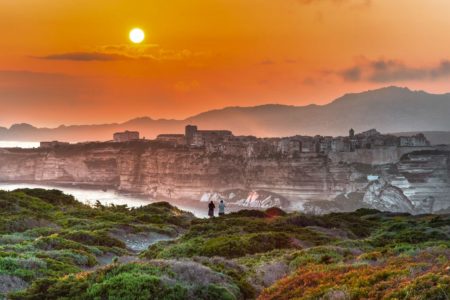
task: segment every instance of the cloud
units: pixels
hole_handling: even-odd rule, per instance
[[[287,58],[283,60],[278,60],[267,58],[258,62],[259,65],[263,65],[267,66],[274,65],[282,63],[287,64],[296,64],[299,62],[295,59]]]
[[[261,63],[259,64],[264,65],[271,65],[275,64],[275,61],[270,59],[265,59],[259,62]]]
[[[448,60],[442,60],[438,67],[431,70],[430,71],[430,75],[433,79],[434,78],[446,77],[450,75],[450,61]]]
[[[389,59],[369,60],[363,58],[355,65],[349,68],[336,72],[337,75],[346,81],[365,81],[377,83],[384,83],[404,81],[425,80],[436,80],[450,76],[450,60],[443,60],[434,66],[422,67],[418,67],[410,66],[398,60]]]
[[[39,56],[34,58],[49,60],[60,60],[81,61],[114,61],[121,60],[130,59],[130,57],[123,55],[110,53],[90,52],[68,52],[70,53],[53,54],[45,56]]]
[[[338,4],[351,4],[355,6],[360,6],[367,7],[371,5],[373,1],[369,0],[295,0],[296,2],[300,4],[304,4],[308,5],[313,4],[329,3]]]
[[[362,71],[360,67],[356,66],[342,71],[340,74],[345,80],[350,81],[358,81],[360,80]]]
[[[298,61],[294,59],[288,59],[290,58],[286,59],[283,61],[287,64],[296,64]]]
[[[49,60],[63,60],[83,62],[89,62],[94,61],[107,62],[125,60],[142,60],[165,61],[180,61],[184,60],[204,58],[209,56],[208,52],[193,51],[186,49],[179,50],[163,49],[157,45],[149,44],[147,45],[132,46],[130,45],[105,45],[97,47],[87,51],[77,52],[72,52],[53,54],[42,56],[34,56],[34,58]]]

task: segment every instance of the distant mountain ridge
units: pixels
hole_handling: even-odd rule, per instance
[[[67,141],[110,140],[114,132],[124,130],[137,130],[141,132],[141,136],[152,138],[161,133],[182,133],[186,124],[195,124],[204,129],[227,129],[238,135],[273,136],[312,135],[346,135],[350,128],[354,128],[357,132],[375,128],[384,133],[392,132],[433,131],[445,132],[443,136],[450,136],[450,120],[449,116],[450,108],[450,94],[432,94],[422,91],[412,91],[407,88],[390,87],[358,93],[347,94],[326,105],[316,105],[298,106],[274,104],[270,104],[251,107],[230,107],[204,112],[183,120],[155,119],[144,117],[133,119],[123,123],[119,123],[92,125],[82,125],[60,126],[56,128],[37,128],[28,124],[15,124],[9,128],[0,127],[0,140],[32,141],[53,140]]]

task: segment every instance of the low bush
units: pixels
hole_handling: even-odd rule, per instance
[[[81,204],[72,198],[57,191],[33,190],[24,189],[11,192],[0,191],[0,278],[14,278],[24,288],[31,283],[27,289],[7,296],[13,299],[252,299],[260,295],[260,299],[406,299],[444,299],[449,295],[450,217],[445,215],[430,215],[412,216],[408,214],[381,212],[369,209],[361,209],[351,213],[336,213],[320,216],[290,213],[274,208],[265,211],[247,210],[212,219],[197,219],[165,202],[134,208],[123,206],[105,206],[98,202],[94,208]],[[169,241],[162,241],[150,246],[141,256],[150,260],[141,260],[126,246],[136,242],[129,240],[136,238],[137,243],[160,236],[156,233],[179,238]]]
[[[113,265],[103,268],[91,273],[86,273],[76,276],[72,275],[57,279],[49,280],[38,280],[26,291],[19,292],[11,295],[12,299],[92,299],[124,299],[128,300],[143,299],[228,299],[232,300],[240,298],[239,290],[227,279],[205,267],[200,273],[198,268],[195,276],[188,276],[180,279],[180,272],[174,272],[170,263],[153,263],[134,263],[122,265]],[[203,276],[202,272],[210,273],[207,278]],[[213,278],[223,278],[220,282]]]
[[[124,248],[126,247],[125,243],[117,239],[110,237],[106,232],[102,231],[94,231],[92,232],[79,230],[77,231],[71,231],[61,234],[61,237],[73,241],[86,245],[95,246],[115,247]]]

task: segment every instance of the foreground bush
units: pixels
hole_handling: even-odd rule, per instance
[[[81,273],[76,276],[72,275],[57,279],[36,281],[26,292],[20,292],[11,296],[12,299],[82,299],[115,299],[119,300],[156,299],[227,299],[231,300],[240,298],[239,288],[233,284],[228,277],[215,272],[201,265],[191,262],[155,261],[143,263],[133,263],[119,266],[111,265],[91,273]]]
[[[132,209],[122,206],[104,206],[99,203],[93,208],[82,204],[58,191],[24,190],[0,193],[0,293],[14,299],[252,299],[264,299],[448,299],[450,283],[450,216],[427,215],[415,216],[361,209],[351,213],[336,213],[320,216],[289,213],[273,208],[266,211],[247,210],[212,219],[196,219],[165,202]],[[144,246],[131,248],[133,239]],[[156,240],[166,240],[151,244],[146,241],[152,237]],[[138,253],[149,245],[148,250]]]
[[[59,282],[59,278],[66,275],[73,274],[92,268],[100,263],[110,262],[114,256],[128,255],[132,254],[125,238],[121,239],[117,238],[117,233],[126,234],[148,233],[167,234],[167,236],[175,236],[187,226],[193,218],[192,214],[183,212],[167,203],[159,203],[151,204],[145,207],[130,209],[123,206],[107,206],[98,205],[94,209],[77,201],[72,197],[56,190],[32,189],[23,189],[10,192],[0,191],[0,278],[5,279],[0,284],[0,299],[9,292],[24,288],[30,284],[40,282],[39,287]]]
[[[449,262],[450,254],[449,249],[430,254],[426,250],[412,257],[391,257],[378,264],[357,263],[353,264],[336,265],[329,267],[319,264],[314,264],[299,268],[295,274],[279,281],[273,286],[268,288],[260,295],[259,299],[329,299],[334,297],[341,299],[447,299],[450,291],[450,283]]]

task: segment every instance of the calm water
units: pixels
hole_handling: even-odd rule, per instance
[[[72,195],[81,202],[92,206],[97,200],[106,205],[112,204],[119,205],[123,205],[125,204],[130,207],[137,207],[146,205],[158,201],[158,200],[151,199],[144,197],[136,197],[136,196],[120,194],[113,190],[104,191],[96,189],[85,189],[74,187],[68,187],[45,185],[26,183],[0,183],[0,190],[5,190],[10,191],[15,189],[26,188],[58,189],[64,192],[64,193]],[[207,217],[207,203],[202,203],[198,201],[190,201],[172,200],[171,204],[183,210],[192,212],[197,217]]]
[[[0,141],[0,148],[17,148],[15,147],[24,148],[37,148],[41,145],[40,144],[39,142],[33,142],[15,141]]]

